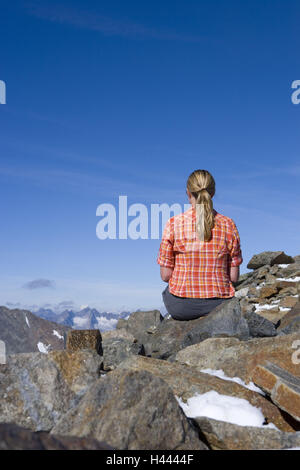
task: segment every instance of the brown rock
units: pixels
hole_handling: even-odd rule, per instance
[[[267,310],[262,310],[255,312],[259,315],[277,325],[280,320],[287,314],[287,312],[281,311],[278,309],[265,309]]]
[[[277,298],[284,298],[286,296],[293,295],[297,295],[298,291],[297,290],[297,286],[296,288],[295,283],[293,283],[294,285],[290,287],[286,287],[280,290],[280,293],[279,293]]]
[[[282,307],[286,308],[290,308],[294,307],[297,303],[298,301],[298,297],[288,296],[287,296],[280,301],[279,305]]]
[[[286,288],[297,288],[297,282],[292,281],[280,280],[281,281],[277,281],[276,284],[277,289],[280,290]]]
[[[272,285],[270,286],[265,286],[260,289],[259,293],[259,297],[262,298],[269,298],[277,294],[278,290],[277,286],[276,285]]]
[[[70,352],[77,351],[83,349],[94,349],[97,353],[101,353],[101,335],[99,330],[72,330],[67,333],[66,349]]]
[[[221,369],[228,377],[239,377],[247,383],[252,380],[252,373],[257,365],[262,365],[269,361],[281,367],[296,376],[300,376],[300,364],[296,364],[292,359],[295,349],[294,347],[295,341],[299,341],[299,333],[294,333],[285,335],[267,338],[252,339],[248,341],[240,341],[234,338],[210,338],[198,344],[192,345],[177,353],[175,359],[177,363],[189,365],[199,371],[203,369],[210,368],[216,370]]]
[[[254,370],[252,374],[252,378],[255,384],[261,388],[271,396],[272,401],[298,421],[300,421],[300,379],[282,368],[267,361],[265,365],[258,365]]]
[[[192,367],[187,367],[182,365],[148,357],[136,356],[121,363],[118,369],[127,369],[137,371],[145,370],[162,379],[170,386],[176,396],[181,397],[185,402],[189,398],[197,394],[203,394],[209,391],[214,390],[221,394],[246,399],[253,405],[261,409],[267,421],[274,423],[277,427],[283,431],[293,431],[293,427],[287,422],[277,408],[263,396],[236,383],[231,381],[226,381],[214,376],[204,373],[198,371]],[[230,342],[230,339],[224,338],[224,341]]]
[[[282,450],[296,447],[300,447],[300,432],[284,432],[266,427],[242,426],[205,417],[194,418],[201,431],[202,435],[204,435],[212,450]]]
[[[81,394],[85,392],[88,387],[96,380],[100,377],[100,370],[102,363],[102,357],[93,350],[89,350],[79,350],[74,352],[66,351],[53,351],[48,354],[48,359],[55,363],[63,378],[73,392],[77,394]]]

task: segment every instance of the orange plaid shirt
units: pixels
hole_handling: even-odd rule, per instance
[[[192,207],[186,211],[169,219],[164,230],[157,260],[158,264],[165,267],[174,268],[169,283],[169,292],[179,297],[200,298],[209,298],[213,297],[228,298],[235,296],[235,290],[230,279],[230,267],[239,266],[243,261],[238,230],[232,219],[215,211],[215,225],[212,231],[211,240],[207,242],[198,240],[196,233],[196,211]]]

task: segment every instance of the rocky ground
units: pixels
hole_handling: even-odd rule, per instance
[[[293,258],[281,252],[265,252],[254,256],[247,265],[252,271],[243,275],[235,286],[237,296],[222,303],[206,317],[184,322],[162,317],[158,311],[132,313],[128,320],[120,319],[116,329],[102,334],[97,330],[69,331],[65,350],[8,355],[6,365],[0,365],[0,423],[0,448],[40,449],[63,448],[93,449],[216,450],[292,449],[300,447],[300,255]]]

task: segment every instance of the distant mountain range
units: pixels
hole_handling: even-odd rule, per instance
[[[82,329],[100,329],[100,331],[106,331],[115,328],[117,321],[121,318],[127,318],[130,314],[130,312],[113,313],[105,312],[100,312],[94,308],[86,307],[78,311],[66,310],[62,312],[56,312],[50,309],[41,308],[34,312],[35,315],[46,320],[58,323],[58,324],[67,326],[71,328]]]

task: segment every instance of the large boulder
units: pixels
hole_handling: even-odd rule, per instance
[[[160,324],[152,335],[151,346],[151,356],[162,359],[167,359],[181,349],[193,344],[199,343],[210,337],[234,337],[243,340],[249,339],[250,335],[248,324],[242,314],[238,299],[233,298],[224,301],[206,316],[201,317],[197,319],[186,321],[179,321],[171,319],[165,320]]]
[[[197,450],[206,449],[206,445],[201,442],[195,429],[185,416],[177,402],[170,387],[161,379],[146,371],[131,371],[119,369],[109,373],[105,378],[100,378],[88,391],[77,406],[68,411],[52,430],[52,434],[76,436],[81,437],[89,436],[106,442],[114,448],[121,450],[125,449],[136,450],[151,449],[160,450]]]
[[[194,368],[199,371],[203,369],[222,370],[229,377],[239,377],[247,383],[252,380],[252,374],[256,366],[269,361],[283,368],[295,376],[300,376],[300,364],[292,360],[292,356],[295,351],[295,342],[299,340],[299,334],[295,333],[293,334],[266,338],[252,339],[248,341],[240,341],[234,338],[211,338],[199,344],[196,344],[178,352],[175,358],[176,363],[187,365]]]
[[[15,423],[34,431],[49,431],[65,412],[71,407],[76,405],[85,391],[99,376],[101,357],[90,351],[74,353],[68,353],[64,351],[53,351],[47,355],[42,353],[27,353],[8,356],[6,365],[0,365],[0,422],[7,423]]]
[[[194,419],[212,450],[281,450],[300,447],[300,432],[282,432],[277,429],[249,426],[242,426],[205,417],[199,417]]]
[[[129,316],[128,320],[122,319],[119,320],[116,326],[117,329],[124,329],[133,335],[137,342],[144,345],[145,353],[149,355],[149,342],[151,342],[151,337],[154,332],[163,320],[163,316],[161,314],[157,309],[152,311],[138,311],[133,313]]]
[[[127,339],[119,337],[114,337],[106,339],[102,342],[103,356],[103,370],[107,371],[112,370],[119,364],[126,359],[132,355],[144,355],[144,346],[138,343],[134,343]]]
[[[248,263],[247,266],[248,269],[257,269],[265,265],[269,265],[272,266],[276,264],[285,264],[294,263],[295,261],[292,257],[287,255],[282,251],[267,251],[256,254],[255,254]]]
[[[135,371],[141,371],[145,370],[165,381],[171,388],[174,394],[185,401],[198,394],[203,394],[213,390],[223,395],[245,399],[252,405],[260,409],[268,422],[273,423],[280,429],[284,431],[293,431],[294,428],[284,419],[284,417],[277,407],[271,403],[262,395],[235,382],[223,379],[207,373],[203,373],[199,372],[193,368],[157,359],[139,356],[134,356],[121,363],[118,368]]]
[[[45,432],[33,432],[27,429],[25,429],[14,424],[6,424],[0,423],[0,450],[114,450],[104,442],[100,442],[94,439],[63,436],[55,436]]]

